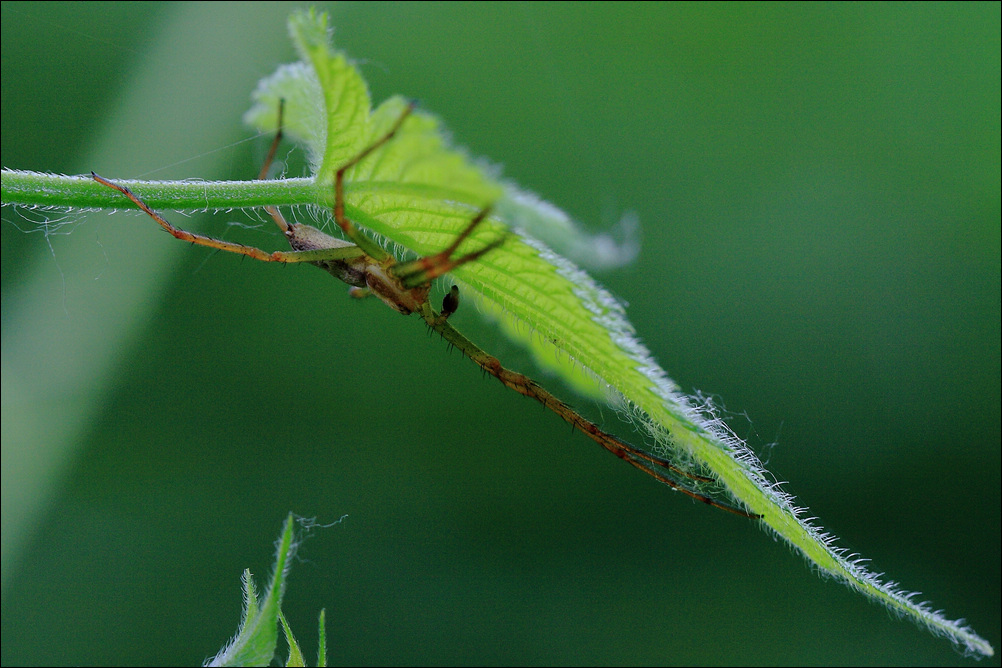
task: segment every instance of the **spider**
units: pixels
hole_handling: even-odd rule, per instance
[[[405,315],[417,313],[429,327],[507,387],[537,401],[610,452],[668,486],[705,504],[748,519],[761,519],[761,515],[749,513],[693,490],[671,477],[673,473],[699,483],[711,483],[714,479],[680,469],[664,458],[655,456],[604,431],[528,377],[503,367],[498,359],[486,353],[447,322],[459,305],[459,289],[454,284],[444,297],[441,310],[437,311],[430,305],[429,292],[433,280],[460,266],[474,261],[505,243],[507,235],[503,234],[478,250],[454,258],[459,246],[490,213],[491,207],[482,209],[448,247],[437,253],[409,261],[399,261],[352,223],[345,214],[344,174],[393,138],[414,109],[411,102],[387,132],[337,170],[334,181],[335,199],[333,209],[334,219],[350,242],[331,236],[314,227],[299,223],[289,224],[276,207],[264,207],[288,240],[292,250],[271,252],[190,232],[177,228],[151,208],[130,190],[91,172],[94,180],[121,193],[175,238],[195,244],[244,255],[260,261],[287,263],[305,262],[321,268],[350,286],[350,293],[357,298],[372,294],[393,309]],[[282,137],[283,104],[279,106],[278,129],[258,178],[265,179]]]

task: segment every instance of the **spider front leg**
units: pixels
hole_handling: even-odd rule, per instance
[[[342,260],[356,258],[364,254],[356,246],[342,242],[343,246],[287,251],[275,251],[270,253],[258,248],[190,232],[176,227],[151,208],[128,188],[113,182],[91,172],[92,178],[99,183],[120,192],[141,210],[151,217],[166,231],[177,239],[199,245],[247,256],[259,261],[288,263],[309,262],[316,262],[335,259]]]
[[[347,172],[389,141],[397,134],[415,107],[411,102],[404,110],[389,130],[336,171],[334,183],[335,199],[333,209],[335,221],[347,237],[363,250],[370,260],[365,269],[365,285],[356,285],[349,293],[356,298],[373,294],[393,309],[404,314],[416,313],[427,301],[427,296],[432,280],[459,266],[475,260],[504,242],[504,235],[478,250],[456,258],[452,257],[460,245],[489,214],[489,207],[480,211],[448,247],[441,252],[411,261],[398,264],[395,258],[385,252],[376,242],[355,226],[345,213],[344,179]]]
[[[483,371],[492,375],[508,388],[522,395],[536,400],[611,453],[659,481],[699,502],[748,519],[761,519],[761,515],[751,513],[699,492],[673,478],[673,473],[697,483],[713,483],[713,479],[677,467],[670,461],[647,452],[615,437],[585,418],[540,385],[526,376],[503,367],[498,359],[488,354],[453,327],[448,318],[458,307],[460,290],[454,285],[444,299],[442,313],[436,313],[427,303],[423,305],[420,314],[430,328],[436,331],[451,344],[478,365]]]
[[[355,227],[345,214],[344,177],[346,172],[394,137],[414,108],[414,103],[410,102],[389,131],[339,168],[336,173],[334,187],[335,191],[334,214],[335,221],[347,237],[358,246],[370,257],[376,260],[383,260],[389,257],[387,253],[377,243]]]
[[[467,238],[474,228],[486,218],[489,208],[480,212],[446,249],[438,253],[398,264],[392,256],[378,262],[372,261],[366,269],[366,288],[354,289],[350,293],[358,298],[372,293],[392,308],[405,315],[426,310],[432,280],[459,266],[473,261],[501,245],[507,239],[505,234],[480,249],[457,258],[452,257],[459,245]],[[458,308],[458,294],[454,286],[453,299],[447,297],[443,309],[445,319]]]
[[[490,212],[490,206],[480,211],[448,247],[438,253],[407,262],[398,264],[392,268],[392,272],[400,281],[403,285],[413,287],[429,283],[434,279],[464,264],[474,261],[504,243],[507,235],[503,234],[496,239],[479,250],[472,252],[454,259],[452,257],[460,245],[473,231],[480,224],[486,219]]]
[[[151,208],[127,187],[110,181],[91,172],[94,180],[123,194],[134,204],[152,218],[166,231],[177,239],[195,244],[243,255],[260,261],[290,263],[309,262],[325,269],[340,279],[352,285],[365,285],[361,276],[364,271],[358,268],[359,262],[366,260],[364,251],[357,246],[325,234],[307,225],[295,224],[289,225],[276,207],[266,206],[266,210],[286,236],[294,250],[269,252],[257,248],[186,231],[176,227]],[[281,100],[278,112],[278,128],[257,180],[264,180],[273,161],[283,134],[284,100]]]

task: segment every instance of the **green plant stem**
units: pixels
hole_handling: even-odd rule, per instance
[[[314,204],[324,197],[318,191],[313,178],[241,181],[163,181],[113,180],[129,188],[154,209],[175,210],[224,210],[236,208]],[[135,208],[117,192],[96,182],[89,176],[69,176],[3,169],[0,197],[4,205],[74,209],[100,209]]]

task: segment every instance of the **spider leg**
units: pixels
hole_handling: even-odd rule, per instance
[[[285,100],[280,98],[277,119],[277,130],[265,160],[259,172],[257,180],[266,180],[271,166],[277,153],[278,147],[284,135],[284,129],[283,124]]]
[[[441,314],[436,313],[426,302],[420,312],[428,325],[486,372],[491,374],[507,387],[525,396],[535,399],[608,451],[659,481],[697,501],[748,519],[761,519],[761,515],[750,513],[693,490],[674,479],[660,469],[688,478],[696,482],[713,482],[711,478],[691,473],[675,466],[667,460],[650,454],[602,430],[527,376],[507,369],[494,357],[482,350],[452,326],[446,319],[458,306],[458,289],[454,287],[446,297]]]
[[[265,160],[258,175],[257,180],[266,180],[272,163],[276,155],[278,147],[283,137],[283,124],[285,100],[280,98],[277,119],[277,130]],[[272,218],[282,231],[287,234],[290,230],[290,226],[280,212],[277,207],[269,206],[265,206],[265,210]]]
[[[334,214],[335,221],[347,237],[365,252],[368,256],[381,261],[390,257],[377,243],[357,228],[347,217],[345,213],[344,178],[346,172],[394,137],[414,108],[414,104],[410,102],[389,131],[338,169],[335,175],[334,187],[335,191]]]
[[[286,236],[291,246],[305,258],[312,257],[304,253],[312,252],[317,256],[316,265],[352,286],[349,291],[354,297],[363,297],[368,291],[356,284],[363,280],[360,267],[368,258],[364,258],[364,252],[357,246],[330,236],[308,225],[288,223],[277,207],[265,206],[265,210],[273,219]],[[265,181],[283,135],[283,124],[285,100],[280,98],[277,119],[277,130],[257,179]]]
[[[480,211],[448,247],[441,252],[414,260],[398,264],[391,269],[393,273],[405,287],[415,287],[426,284],[438,277],[459,266],[476,260],[488,252],[502,245],[507,237],[503,234],[493,241],[480,249],[454,259],[452,257],[459,246],[490,213],[490,206]]]
[[[479,250],[455,259],[451,257],[458,247],[489,214],[490,207],[483,209],[457,237],[449,247],[441,252],[412,262],[399,264],[373,240],[354,225],[345,212],[344,178],[347,172],[389,141],[396,135],[409,115],[413,112],[414,104],[410,102],[388,131],[353,158],[339,168],[335,174],[335,200],[333,209],[335,221],[347,237],[373,259],[383,263],[400,282],[403,287],[408,289],[420,287],[458,266],[475,260],[503,243],[505,236],[501,237]]]
[[[136,206],[152,218],[165,230],[177,239],[199,245],[243,255],[260,261],[289,263],[308,262],[317,262],[350,259],[360,257],[363,253],[357,246],[349,245],[341,247],[322,248],[300,251],[276,251],[271,253],[257,248],[186,231],[176,227],[147,205],[127,187],[117,184],[91,172],[92,178],[101,184],[120,192]]]

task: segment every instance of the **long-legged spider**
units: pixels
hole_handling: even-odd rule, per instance
[[[621,440],[604,431],[526,376],[507,369],[495,358],[482,350],[447,322],[459,306],[459,289],[454,285],[444,298],[441,312],[432,308],[428,296],[433,280],[459,266],[474,261],[504,243],[507,237],[502,235],[479,250],[454,258],[457,248],[490,213],[490,207],[481,210],[447,248],[438,253],[409,261],[400,262],[354,225],[345,214],[344,177],[346,172],[394,137],[414,107],[409,105],[388,132],[338,169],[334,180],[335,200],[333,210],[335,221],[350,242],[333,237],[311,226],[299,223],[289,224],[275,207],[265,208],[285,235],[293,250],[271,252],[186,231],[174,226],[127,188],[91,173],[96,181],[120,192],[177,239],[270,262],[293,263],[306,262],[325,270],[348,285],[354,296],[373,294],[390,307],[406,316],[417,312],[428,325],[485,371],[519,394],[535,399],[607,450],[661,482],[703,503],[746,518],[757,519],[762,516],[749,513],[688,488],[669,475],[673,473],[700,483],[710,483],[714,479],[680,469],[664,458],[658,457]],[[278,130],[258,178],[264,180],[282,137],[282,110],[280,106]]]

